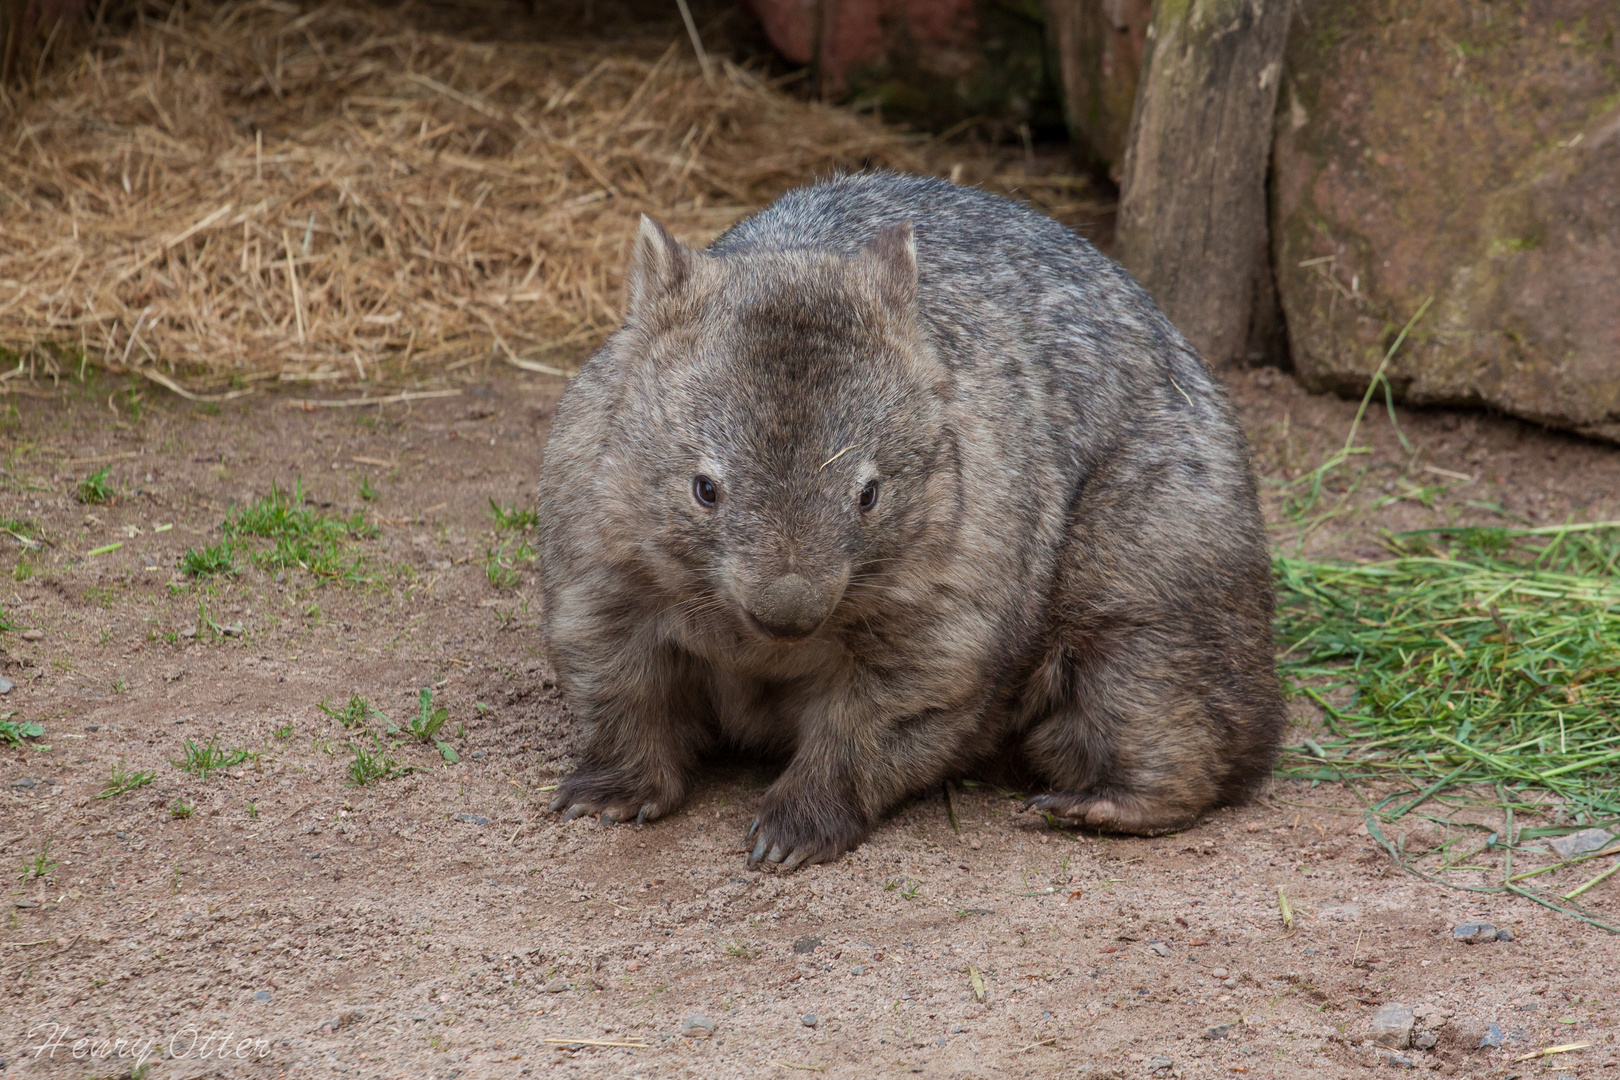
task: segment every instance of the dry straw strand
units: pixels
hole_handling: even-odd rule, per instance
[[[416,25],[391,8],[206,2],[145,8],[146,18],[121,28],[96,27],[79,63],[56,62],[0,121],[0,347],[60,370],[95,362],[198,397],[240,391],[266,376],[308,381],[380,380],[490,357],[532,372],[564,373],[618,321],[621,265],[639,213],[650,212],[696,243],[790,187],[836,171],[881,166],[926,171],[919,139],[864,117],[788,96],[732,62],[712,57],[708,80],[682,37],[638,44],[569,41],[476,43]]]

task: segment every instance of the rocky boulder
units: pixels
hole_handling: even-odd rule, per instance
[[[1291,30],[1276,118],[1271,193],[1272,253],[1295,368],[1308,387],[1360,393],[1400,329],[1431,295],[1434,303],[1392,362],[1388,375],[1398,395],[1411,403],[1486,405],[1538,422],[1620,442],[1620,7],[1612,0],[1533,0],[1512,4],[1478,4],[1449,0],[1302,0]]]

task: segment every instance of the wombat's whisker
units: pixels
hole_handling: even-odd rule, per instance
[[[850,451],[856,448],[858,444],[852,443],[841,449],[830,458],[825,461],[818,467],[818,471],[822,471],[829,465],[836,461]]]

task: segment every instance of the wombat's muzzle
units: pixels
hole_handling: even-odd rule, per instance
[[[756,597],[748,610],[759,627],[773,637],[792,640],[808,636],[824,622],[831,608],[826,590],[820,589],[798,574],[787,574],[766,586]]]

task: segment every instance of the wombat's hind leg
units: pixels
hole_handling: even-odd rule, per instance
[[[1162,801],[1107,786],[1099,786],[1080,792],[1050,792],[1031,797],[1024,804],[1024,808],[1039,810],[1066,824],[1103,831],[1141,835],[1158,835],[1188,826],[1196,820],[1196,816],[1168,806]]]

